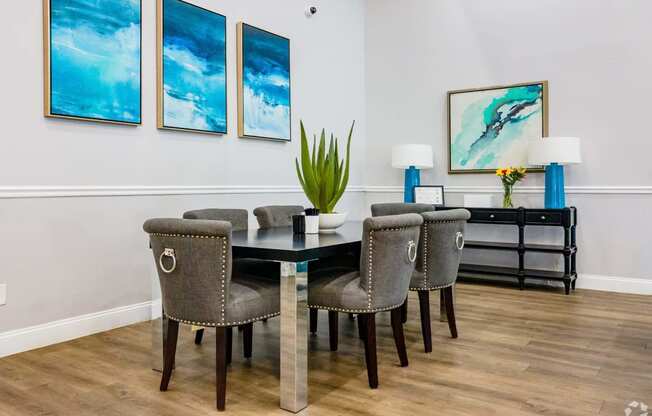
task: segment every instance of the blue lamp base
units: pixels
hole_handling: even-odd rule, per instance
[[[404,198],[404,203],[415,203],[414,187],[420,185],[420,170],[413,166],[411,166],[405,170]]]
[[[564,166],[556,163],[552,163],[546,166],[545,171],[545,208],[565,208],[564,172]]]

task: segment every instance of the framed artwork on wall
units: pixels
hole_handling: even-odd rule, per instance
[[[44,116],[51,117],[137,125],[141,123],[141,25],[141,0],[99,0],[95,1],[73,0],[43,0],[44,76]]]
[[[414,187],[415,203],[431,204],[437,207],[442,207],[445,205],[444,192],[444,186],[440,185],[419,185]]]
[[[291,141],[291,101],[290,78],[290,40],[286,38],[241,22],[237,26],[237,39],[238,61],[237,67],[238,83],[238,135],[242,137],[268,139],[286,141]]]
[[[220,14],[181,0],[157,0],[157,123],[159,128],[217,134],[227,134],[226,60],[226,17]]]
[[[494,173],[498,167],[509,166],[527,166],[531,171],[540,169],[528,165],[527,148],[530,139],[548,136],[548,81],[528,83],[473,89],[449,91],[447,95],[448,103],[449,173]]]

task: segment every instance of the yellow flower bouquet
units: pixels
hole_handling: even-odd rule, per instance
[[[496,170],[496,174],[501,180],[504,189],[503,206],[505,208],[513,208],[512,198],[513,186],[518,182],[524,179],[527,175],[527,169],[524,167],[508,167],[504,168],[500,168]]]

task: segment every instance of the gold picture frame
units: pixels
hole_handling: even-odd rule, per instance
[[[237,75],[237,100],[238,114],[237,118],[238,126],[238,137],[245,138],[259,139],[282,142],[291,142],[292,121],[291,100],[291,66],[290,57],[291,43],[289,38],[279,35],[256,26],[250,25],[241,21],[236,24]],[[249,134],[245,133],[244,106],[244,80],[243,73],[244,69],[243,30],[244,26],[248,26],[287,41],[288,55],[288,94],[290,98],[289,111],[289,134],[287,139],[283,138],[262,136]]]
[[[505,89],[536,85],[541,85],[541,131],[542,137],[548,137],[549,117],[549,90],[548,81],[538,81],[496,86],[468,89],[452,90],[447,92],[447,112],[448,134],[448,173],[451,174],[491,173],[495,173],[495,169],[453,169],[452,150],[453,145],[451,111],[451,100],[453,96],[457,94],[472,93]],[[537,167],[527,169],[531,172],[543,172],[543,168]]]
[[[163,44],[164,40],[164,0],[156,0],[156,79],[157,91],[156,95],[157,109],[157,128],[163,130],[179,131],[221,136],[228,134],[228,74],[228,59],[226,51],[226,45],[228,41],[227,19],[225,15],[205,8],[184,0],[177,0],[180,2],[205,12],[217,15],[224,18],[225,54],[224,76],[225,84],[225,98],[224,102],[225,122],[225,126],[224,131],[214,131],[185,127],[169,126],[165,124],[164,87],[164,48]]]
[[[51,0],[42,0],[43,18],[43,113],[45,118],[51,118],[95,122],[109,124],[131,126],[138,126],[142,125],[142,57],[142,0],[139,2],[140,12],[140,29],[139,50],[140,54],[139,65],[139,121],[135,122],[100,118],[70,115],[54,113],[52,107],[52,99],[51,94],[52,82],[51,43],[52,39],[51,34]]]

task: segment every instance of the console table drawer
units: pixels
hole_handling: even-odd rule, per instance
[[[525,216],[526,224],[537,225],[562,225],[562,214],[557,212],[535,211],[528,211]]]
[[[503,223],[516,224],[518,217],[518,212],[502,211],[479,211],[477,210],[472,212],[472,216],[470,222],[479,223]]]

